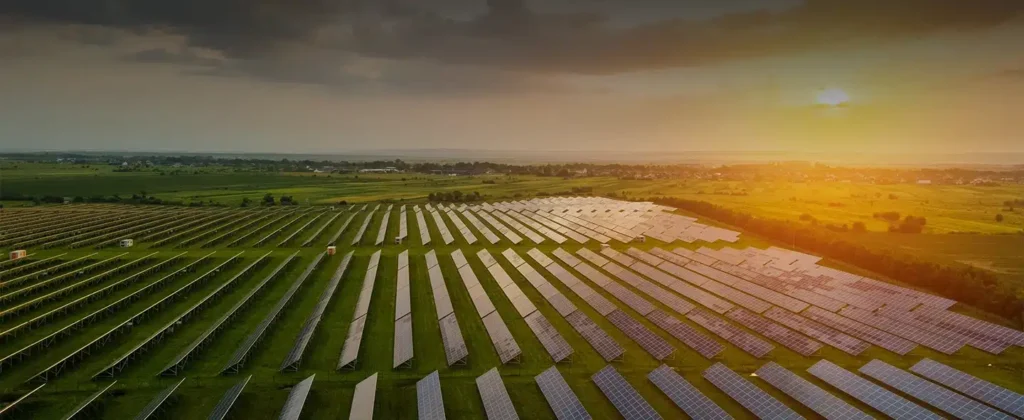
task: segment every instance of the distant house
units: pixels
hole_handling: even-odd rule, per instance
[[[922,185],[931,185],[933,181],[929,180],[919,180],[918,179],[917,184]]]

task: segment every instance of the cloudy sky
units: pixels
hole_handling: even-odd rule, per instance
[[[360,150],[450,148],[505,150],[705,151],[936,152],[1024,152],[1024,0],[138,0],[4,0],[0,10],[0,148],[333,153]]]

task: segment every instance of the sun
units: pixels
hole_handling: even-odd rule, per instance
[[[833,107],[842,106],[850,101],[849,95],[841,89],[837,88],[829,88],[821,91],[817,97],[817,102],[822,105]]]

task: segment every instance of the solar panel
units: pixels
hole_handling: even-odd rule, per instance
[[[366,320],[366,316],[361,316],[355,320],[350,324],[337,367],[339,369],[352,366],[358,358],[358,356]]]
[[[574,267],[580,264],[582,262],[580,260],[561,248],[557,248],[551,253],[563,262],[571,267]]]
[[[757,376],[827,419],[864,419],[869,420],[873,418],[847,403],[774,362],[768,362],[756,371]]]
[[[702,376],[743,406],[757,417],[763,419],[801,419],[804,418],[755,385],[743,378],[721,363],[716,363],[703,372]]]
[[[1020,394],[938,362],[928,359],[923,359],[910,368],[911,371],[966,395],[1020,417],[1024,418],[1024,395]]]
[[[601,356],[606,361],[618,360],[623,354],[625,350],[590,318],[581,311],[575,311],[565,317],[569,323]]]
[[[672,346],[659,336],[652,332],[639,322],[634,319],[620,310],[615,310],[607,315],[606,318],[626,335],[636,342],[655,359],[660,361],[669,358],[675,350]]]
[[[468,264],[468,261],[460,248],[451,253],[451,257],[455,263],[455,268],[460,268]]]
[[[556,367],[553,366],[535,377],[535,380],[542,393],[558,420],[587,420],[592,418],[568,385]]]
[[[857,308],[847,307],[840,310],[840,315],[874,327],[907,339],[945,354],[954,354],[966,344],[962,341],[950,338],[897,321],[872,312]]]
[[[465,360],[468,357],[469,353],[456,317],[454,313],[452,313],[439,320],[439,327],[448,365],[448,367]]]
[[[820,341],[855,356],[859,354],[871,346],[869,344],[811,320],[776,307],[765,312],[765,317],[769,318]]]
[[[480,392],[486,415],[489,420],[518,420],[519,417],[511,400],[500,375],[496,367],[490,370],[476,378],[476,384],[479,392]]]
[[[672,369],[664,364],[647,374],[647,378],[681,409],[690,417],[696,419],[719,420],[732,420],[731,416]]]
[[[515,267],[520,267],[527,262],[517,253],[513,249],[509,248],[503,251],[502,250],[502,255]]]
[[[564,317],[576,311],[577,307],[566,297],[562,293],[557,293],[547,298],[547,299],[552,306],[558,313]]]
[[[895,367],[878,360],[873,360],[860,368],[860,372],[886,384],[902,392],[937,408],[956,417],[966,419],[1012,419],[1012,417],[992,408]]]
[[[428,226],[427,226],[425,218],[422,212],[416,206],[415,217],[418,224],[418,228],[421,239],[421,244],[424,245],[430,244],[431,240]]]
[[[555,262],[541,251],[535,248],[532,248],[526,253],[531,257],[539,264],[544,267],[548,267]]]
[[[774,349],[773,345],[733,325],[705,310],[701,309],[695,309],[686,314],[687,318],[722,338],[735,345],[752,356],[760,358],[764,357]]]
[[[596,253],[586,248],[580,248],[576,253],[586,260],[599,267],[606,265],[609,261],[603,257]]]
[[[221,420],[225,418],[244,389],[253,376],[251,375],[242,380],[232,387],[228,389],[215,407],[208,418],[210,420]]]
[[[570,357],[573,353],[573,349],[559,333],[551,323],[545,318],[541,312],[535,311],[524,319],[555,363],[560,362]]]
[[[312,385],[315,375],[314,374],[292,387],[288,397],[284,405],[280,414],[279,419],[298,420],[307,397]]]
[[[393,368],[409,364],[414,356],[413,337],[412,314],[408,314],[395,321],[394,340]]]
[[[661,417],[639,393],[610,365],[607,366],[591,376],[591,379],[612,403],[623,417],[627,419],[661,419]]]
[[[490,267],[495,264],[497,264],[497,260],[485,249],[482,249],[476,253],[477,256],[481,261],[485,267]]]
[[[808,372],[832,386],[883,413],[895,419],[921,420],[926,419],[940,419],[943,418],[902,397],[860,376],[846,370],[826,360],[820,360],[819,362],[807,369]]]
[[[706,358],[713,358],[724,350],[723,345],[691,327],[678,319],[660,310],[655,310],[647,315],[647,319],[679,340]]]
[[[504,364],[517,359],[521,356],[521,351],[513,336],[498,313],[495,311],[482,318],[485,328],[489,335],[501,362]]]
[[[438,371],[434,371],[416,383],[417,393],[417,400],[418,418],[421,420],[445,420],[445,415],[442,394]]]
[[[805,317],[831,327],[837,330],[844,331],[867,342],[874,344],[900,355],[905,355],[915,348],[917,344],[873,327],[813,306],[803,312]]]
[[[157,412],[176,390],[188,378],[182,378],[181,380],[164,389],[153,398],[134,419],[137,420],[145,420],[149,418]]]
[[[355,387],[349,417],[350,420],[372,420],[373,416],[374,404],[377,385],[377,373],[374,374],[359,382]]]

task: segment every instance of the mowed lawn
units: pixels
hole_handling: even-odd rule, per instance
[[[162,389],[186,377],[165,413],[164,418],[205,418],[228,388],[249,375],[253,378],[231,413],[233,418],[276,418],[293,384],[311,375],[317,375],[302,415],[307,419],[347,418],[355,384],[373,373],[379,373],[375,411],[376,418],[398,419],[417,418],[415,381],[439,369],[446,413],[451,418],[485,418],[474,378],[497,366],[521,418],[542,419],[554,418],[532,377],[553,365],[550,358],[475,254],[486,248],[575,350],[572,361],[557,367],[594,418],[619,418],[618,413],[589,378],[606,364],[588,344],[499,253],[510,246],[626,350],[624,360],[613,365],[664,418],[681,418],[684,414],[646,379],[646,374],[660,364],[527,256],[528,242],[515,246],[503,240],[496,245],[468,244],[456,232],[454,244],[422,247],[414,215],[409,211],[409,239],[402,245],[349,247],[366,213],[358,213],[339,241],[339,254],[325,259],[295,295],[236,376],[218,374],[238,345],[244,340],[326,244],[327,237],[348,219],[348,213],[336,218],[311,248],[297,248],[298,240],[276,249],[279,236],[260,249],[251,247],[252,239],[235,248],[147,249],[146,243],[131,251],[129,257],[160,250],[160,259],[188,250],[188,259],[174,266],[180,267],[214,250],[214,258],[191,274],[177,278],[161,289],[84,328],[52,348],[0,373],[0,390],[10,397],[29,387],[24,381],[45,367],[242,250],[242,260],[145,319],[48,384],[19,411],[26,418],[52,418],[60,416],[109,380],[92,381],[90,376],[172,320],[261,255],[271,251],[270,259],[180,326],[118,375],[114,391],[101,400],[101,418],[120,419],[133,417]],[[874,346],[856,358],[827,346],[815,357],[803,357],[779,345],[766,360],[758,360],[720,339],[727,349],[713,361],[703,358],[595,285],[590,286],[678,349],[667,363],[736,418],[748,418],[748,412],[700,376],[713,363],[722,362],[803,415],[813,419],[814,413],[749,373],[771,359],[838,396],[844,395],[804,371],[821,358],[853,370],[875,358],[905,368],[927,356],[1019,392],[1024,392],[1024,348],[1015,347],[998,356],[967,347],[951,357],[920,347],[903,358]],[[502,366],[449,254],[462,249],[487,293],[523,351],[522,363]],[[435,249],[470,354],[467,365],[447,368],[423,254]],[[409,250],[415,355],[412,369],[392,369],[397,257],[403,250]],[[275,278],[193,359],[178,378],[157,377],[163,367],[295,250],[300,256]],[[277,370],[343,257],[350,250],[355,255],[330,304],[297,372],[282,373]],[[382,252],[358,363],[355,370],[335,370],[372,252]],[[6,354],[73,320],[71,315],[0,345],[0,353]],[[85,313],[102,307],[142,287],[159,275],[92,302],[74,313]],[[378,210],[365,233],[363,243],[374,241],[384,214]],[[58,305],[54,303],[0,324],[0,330]],[[638,248],[687,246],[694,249],[701,244],[667,245],[652,239]],[[397,205],[389,218],[389,239],[398,229]],[[731,247],[766,246],[763,242],[745,238]],[[441,236],[432,220],[428,225],[435,244]],[[868,406],[843,397],[871,415],[880,416]],[[680,316],[683,322],[713,337],[711,333]],[[269,227],[257,237],[285,224],[290,217]],[[548,253],[556,247],[549,242],[538,247]],[[574,252],[581,245],[566,243],[565,249]],[[41,251],[37,258],[65,251]],[[83,255],[88,251],[72,250],[67,256]],[[557,262],[588,283],[577,271]],[[658,302],[659,309],[672,311]]]

